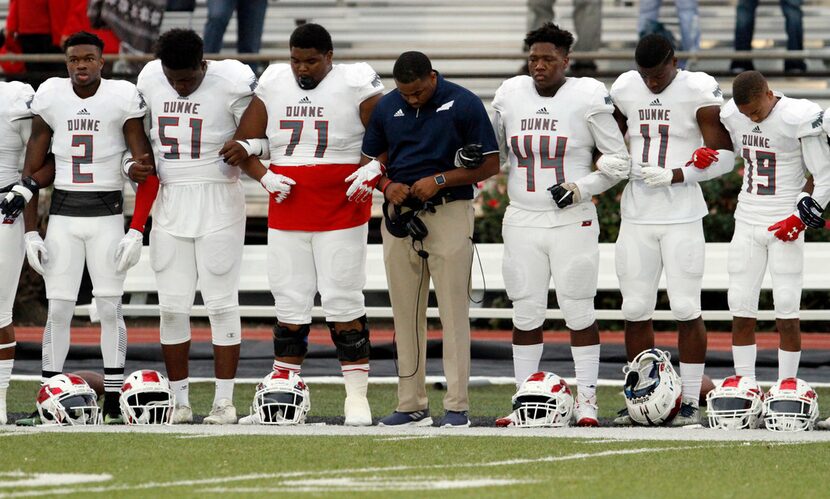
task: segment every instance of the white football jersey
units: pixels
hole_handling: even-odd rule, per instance
[[[360,119],[359,105],[365,100],[384,91],[381,80],[372,68],[366,63],[336,64],[315,89],[303,90],[298,86],[289,64],[272,64],[263,72],[255,94],[265,103],[268,115],[267,134],[270,144],[270,156],[272,165],[297,166],[328,164],[356,164],[360,162],[362,141],[365,129]]]
[[[744,159],[743,180],[734,219],[753,225],[771,225],[789,216],[795,209],[797,196],[805,187],[807,170],[803,158],[800,138],[822,134],[822,110],[816,103],[802,99],[792,99],[776,93],[780,99],[766,118],[760,123],[753,122],[739,111],[732,99],[721,110],[721,120],[731,135],[736,155]]]
[[[592,78],[568,78],[553,97],[540,96],[536,90],[533,79],[528,76],[516,76],[504,82],[496,92],[492,106],[499,113],[509,154],[508,193],[510,200],[503,223],[509,225],[540,227],[551,227],[579,222],[596,218],[596,209],[589,196],[577,205],[564,209],[557,209],[547,188],[562,182],[572,182],[592,173],[594,138],[589,128],[588,118],[599,113],[613,114],[613,106],[604,84]]]
[[[34,91],[30,85],[20,82],[0,82],[0,188],[19,181],[19,168],[30,130],[32,113],[30,108],[34,95]]]
[[[199,87],[189,96],[181,98],[165,78],[160,60],[154,60],[146,65],[139,75],[137,85],[148,105],[150,118],[150,136],[156,155],[156,166],[161,183],[224,182],[234,182],[239,176],[239,168],[228,166],[218,153],[224,143],[232,138],[242,114],[250,101],[256,84],[256,78],[249,66],[234,60],[209,61],[205,76]]]
[[[147,102],[149,110],[150,136],[155,154],[157,171],[162,185],[153,209],[154,224],[179,237],[199,237],[245,220],[244,189],[239,181],[240,169],[227,164],[218,153],[224,144],[234,136],[239,120],[250,102],[256,85],[256,78],[249,66],[234,60],[209,61],[204,79],[196,90],[187,97],[180,97],[166,79],[159,59],[147,64],[138,77],[138,87]]]
[[[627,119],[628,130],[632,162],[673,169],[683,167],[691,158],[694,151],[704,145],[696,116],[698,109],[708,106],[721,106],[723,102],[722,93],[713,77],[701,72],[690,72],[680,70],[667,88],[658,94],[651,93],[638,71],[629,71],[621,75],[611,87],[611,96],[614,104]],[[700,186],[696,183],[680,183],[660,188],[648,187],[642,179],[631,179],[625,187],[621,202],[621,214],[623,219],[633,223],[657,224],[690,222],[704,217],[708,211]]]
[[[99,87],[95,94],[85,99],[80,98],[74,91],[69,78],[50,78],[39,87],[32,103],[32,112],[42,117],[53,131],[52,150],[55,156],[56,172],[54,187],[69,191],[119,191],[123,190],[122,157],[127,150],[122,127],[128,119],[141,118],[146,114],[146,105],[135,85],[127,81],[102,79]]]

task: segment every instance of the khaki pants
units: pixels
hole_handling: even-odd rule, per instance
[[[427,259],[421,258],[413,247],[412,238],[395,238],[382,226],[384,258],[394,319],[398,357],[398,411],[407,412],[426,409],[428,405],[425,383],[426,351],[426,314],[430,276],[434,284],[443,331],[443,365],[447,383],[447,392],[444,398],[444,409],[454,411],[465,411],[469,409],[468,386],[470,370],[470,340],[469,297],[474,214],[471,200],[460,200],[436,207],[436,213],[420,214],[430,233],[423,241],[423,249],[430,254]],[[415,248],[420,250],[420,243],[415,243]]]

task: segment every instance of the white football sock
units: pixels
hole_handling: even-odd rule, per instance
[[[184,378],[186,379],[175,381],[170,381],[171,388],[174,394],[175,398],[175,404],[178,406],[190,406],[189,401],[189,378]]]
[[[43,377],[48,379],[49,374],[61,373],[69,350],[70,342],[70,324],[73,316],[75,303],[74,301],[52,299],[48,301],[48,309],[47,322],[44,330],[42,342],[42,371],[45,373]]]
[[[600,361],[600,344],[577,347],[571,347],[575,368],[575,376],[577,381],[578,395],[578,400],[589,400],[595,396],[598,377],[598,372]]]
[[[801,351],[794,352],[786,351],[779,349],[778,352],[778,360],[779,364],[778,371],[778,379],[796,378],[800,361]]]
[[[521,386],[525,379],[532,374],[538,371],[544,347],[543,343],[529,345],[512,345],[515,382],[517,387]]]
[[[235,379],[216,379],[215,386],[215,395],[213,403],[215,406],[219,400],[224,399],[233,400],[233,395]]]
[[[705,363],[686,363],[680,362],[680,373],[682,389],[682,398],[684,402],[693,402],[696,407],[699,401],[702,382],[702,377],[704,373]]]
[[[367,393],[368,384],[369,364],[342,365],[341,368],[347,397],[355,396],[365,398]]]
[[[9,385],[11,375],[14,362],[14,359],[7,360],[0,360],[0,389],[7,389]]]
[[[753,344],[751,345],[737,346],[733,345],[732,349],[734,366],[736,375],[755,379],[756,376],[755,369],[757,353],[757,345]]]
[[[293,364],[280,361],[274,359],[273,366],[273,371],[281,370],[294,372],[296,374],[300,374],[302,366],[298,364]]]

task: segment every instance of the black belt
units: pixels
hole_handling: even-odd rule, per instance
[[[431,208],[441,205],[447,204],[459,199],[454,196],[452,192],[448,192],[442,191],[426,201],[421,201],[420,199],[412,197],[406,199],[402,204],[402,206],[415,210],[425,210],[432,211]]]
[[[123,195],[121,191],[68,191],[55,189],[52,194],[49,215],[56,215],[80,217],[93,217],[123,214]]]

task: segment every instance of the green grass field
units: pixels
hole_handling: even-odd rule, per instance
[[[679,494],[705,497],[824,497],[828,482],[823,464],[830,459],[830,443],[766,442],[636,441],[602,438],[556,438],[460,436],[448,429],[417,436],[396,436],[387,432],[356,436],[282,436],[278,427],[267,435],[167,434],[48,432],[0,433],[0,498],[61,495],[131,497],[168,495],[174,497],[291,495],[373,497],[416,497],[425,495],[455,497],[663,497]],[[475,422],[488,422],[507,411],[512,390],[508,385],[471,388],[472,415]],[[342,386],[312,385],[312,414],[316,420],[336,418],[342,412]],[[32,408],[35,382],[13,382],[9,400],[9,411],[22,414]],[[376,418],[394,408],[394,385],[372,385],[369,396]],[[212,384],[194,384],[190,391],[195,412],[206,414],[212,399]],[[609,418],[623,402],[618,388],[601,388],[599,396],[602,417]],[[236,406],[245,415],[254,387],[244,384],[236,389]],[[824,413],[830,415],[830,389],[818,390]],[[430,394],[434,414],[440,414],[442,392],[433,390]]]

